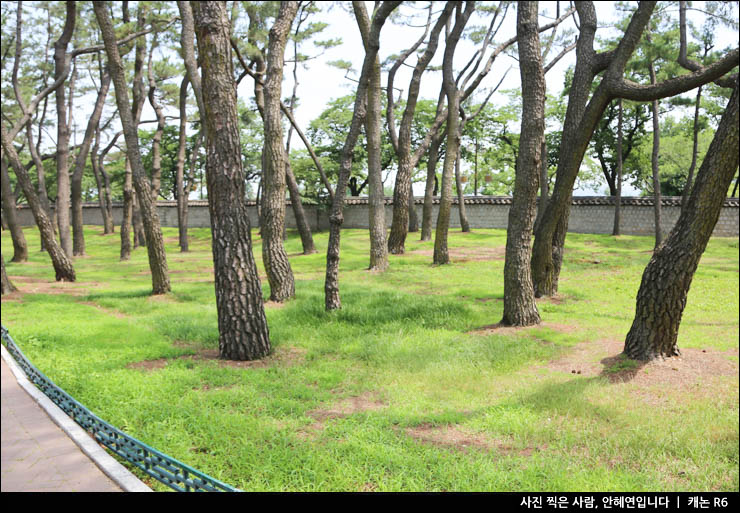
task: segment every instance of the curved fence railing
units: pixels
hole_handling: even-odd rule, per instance
[[[153,478],[178,491],[217,491],[236,492],[240,490],[207,475],[159,451],[128,435],[96,416],[37,369],[25,356],[13,340],[6,328],[2,325],[1,330],[2,341],[6,344],[7,349],[30,380],[72,419],[95,438],[100,443]]]

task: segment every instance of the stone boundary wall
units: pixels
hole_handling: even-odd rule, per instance
[[[615,200],[611,197],[573,197],[569,222],[569,231],[579,233],[612,234]],[[466,210],[471,228],[496,228],[503,229],[507,227],[511,197],[478,196],[465,198]],[[653,197],[624,197],[622,201],[621,218],[621,232],[626,235],[654,235]],[[736,198],[726,198],[712,236],[737,237],[739,233],[740,201]],[[368,229],[368,201],[366,197],[348,197],[344,211],[344,228]],[[680,197],[662,197],[662,225],[666,235],[672,228],[680,214]],[[191,201],[189,205],[189,227],[210,227],[210,222],[207,201]],[[305,205],[304,209],[312,230],[328,230],[329,225],[327,211],[312,205]],[[159,201],[158,209],[162,226],[177,227],[177,206],[175,201]],[[86,225],[102,225],[102,217],[97,202],[83,205],[83,218]],[[19,220],[23,226],[30,226],[35,223],[30,209],[25,205],[18,208]],[[452,228],[459,228],[459,217],[456,197],[453,201],[450,224]],[[254,202],[248,202],[248,210],[252,226],[258,226],[257,208]],[[386,198],[386,224],[390,227],[392,216],[392,198]],[[122,204],[114,204],[114,223],[119,226],[122,218]],[[286,212],[288,229],[296,227],[292,209],[288,205]],[[421,224],[423,198],[417,197],[415,201],[417,213]],[[436,222],[440,198],[435,197],[432,219]]]

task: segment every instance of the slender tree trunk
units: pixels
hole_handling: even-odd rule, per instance
[[[681,203],[681,209],[683,210],[687,203],[693,180],[695,169],[697,164],[698,148],[699,122],[700,107],[701,101],[702,87],[699,87],[697,93],[693,129],[693,139],[692,160],[688,172],[687,180],[683,191]]]
[[[10,182],[8,167],[7,163],[4,157],[0,161],[2,168],[2,181],[1,185],[2,193],[2,206],[5,220],[10,231],[14,252],[11,262],[24,262],[28,260],[28,246],[22,228],[18,222],[16,210],[16,202]]]
[[[50,219],[52,219],[55,235],[56,238],[56,229],[55,210],[53,213],[48,195],[46,186],[45,173],[43,162],[39,153],[39,145],[34,143],[33,128],[30,122],[26,128],[27,139],[29,144],[29,150],[36,169],[38,185],[38,195],[40,203]],[[45,249],[42,238],[40,250],[45,252]],[[41,131],[39,131],[39,140],[41,137]]]
[[[0,253],[0,263],[2,266],[1,272],[0,289],[0,294],[5,295],[5,294],[13,292],[17,290],[10,280],[7,274],[4,262],[4,259]]]
[[[85,254],[85,245],[83,229],[82,198],[82,182],[86,161],[95,132],[100,120],[110,83],[110,76],[107,72],[102,78],[98,95],[93,111],[89,119],[84,136],[83,141],[78,150],[71,182],[72,202],[73,248],[73,254],[76,256],[81,256]]]
[[[386,238],[385,206],[381,170],[381,94],[380,63],[377,55],[374,64],[371,70],[368,87],[367,110],[365,121],[365,128],[367,143],[368,165],[369,197],[370,270],[383,271],[388,268],[388,250]]]
[[[127,87],[124,71],[118,50],[112,25],[106,8],[103,4],[95,3],[94,8],[103,37],[109,65],[109,71],[111,75],[116,95],[116,99],[126,142],[127,152],[131,165],[133,181],[140,203],[146,235],[150,270],[152,277],[153,294],[163,294],[171,291],[165,249],[156,204],[152,199],[151,190],[142,165],[138,142],[138,136],[129,104]]]
[[[317,252],[314,243],[311,231],[302,204],[300,193],[297,182],[291,168],[290,160],[286,158],[286,181],[289,192],[292,207],[296,221],[296,225],[300,236],[304,255],[312,254]]]
[[[179,96],[179,106],[180,116],[177,159],[176,168],[176,189],[178,220],[178,226],[179,244],[181,252],[189,252],[187,230],[187,225],[185,221],[185,211],[188,200],[188,192],[186,192],[184,184],[184,171],[186,155],[187,131],[187,90],[189,81],[186,73],[181,82]]]
[[[57,88],[55,93],[57,116],[57,153],[56,157],[57,171],[57,194],[56,209],[61,246],[69,258],[73,255],[73,248],[70,227],[70,189],[69,166],[69,127],[67,121],[67,108],[65,84],[63,81]],[[67,48],[74,30],[76,14],[76,1],[66,1],[66,19],[63,33],[54,45],[55,81],[66,72]]]
[[[463,29],[472,13],[475,5],[471,2],[467,2],[464,14],[458,14],[455,25],[447,39],[443,62],[443,87],[446,95],[448,107],[447,120],[447,143],[443,171],[441,196],[436,229],[433,262],[438,265],[449,264],[449,255],[447,243],[452,197],[452,184],[455,162],[458,156],[460,142],[459,133],[459,99],[460,93],[454,78],[452,69],[454,53]]]
[[[540,323],[540,319],[535,300],[530,267],[532,229],[536,214],[537,189],[541,164],[545,125],[545,81],[540,48],[538,26],[538,2],[519,2],[517,10],[517,30],[523,103],[520,144],[516,167],[515,185],[508,220],[506,252],[504,271],[504,309],[502,325],[526,326]]]
[[[446,132],[444,132],[434,137],[429,147],[427,166],[427,175],[426,179],[424,201],[422,215],[422,220],[421,241],[427,241],[431,240],[432,228],[433,204],[433,198],[435,194],[436,185],[437,181],[436,176],[436,168],[438,160],[439,150],[441,143],[446,136]]]
[[[341,226],[343,222],[343,207],[348,181],[350,175],[354,148],[366,115],[368,85],[380,44],[379,39],[381,29],[389,15],[401,2],[384,1],[376,10],[370,22],[363,2],[353,2],[353,9],[359,26],[370,27],[369,36],[365,45],[365,55],[356,93],[353,114],[348,134],[341,152],[339,173],[337,186],[334,195],[329,219],[330,225],[330,230],[327,254],[325,285],[325,307],[328,311],[342,308],[339,292],[338,273],[340,257],[340,244]]]
[[[623,113],[623,102],[619,98],[618,113],[617,149],[617,182],[616,187],[615,210],[613,230],[613,235],[617,236],[620,235],[621,211],[621,199],[623,175],[623,135],[622,131]]]
[[[539,183],[540,183],[540,196],[537,205],[537,215],[533,229],[535,233],[546,208],[549,196],[549,187],[548,164],[546,139],[543,139],[541,151],[542,158],[541,159]]]
[[[193,4],[193,13],[199,53],[203,70],[203,103],[202,118],[208,128],[206,132],[208,199],[212,230],[212,240],[219,332],[219,353],[222,358],[236,360],[251,360],[264,357],[271,352],[269,332],[265,315],[260,282],[252,250],[251,231],[244,192],[245,182],[242,168],[236,93],[234,85],[229,34],[230,30],[225,2],[198,2]]]
[[[413,191],[413,184],[412,182],[409,197],[409,225],[408,229],[409,233],[419,232],[419,220],[417,211],[415,205],[415,199]]]
[[[662,246],[658,247],[645,270],[637,297],[636,312],[632,326],[626,338],[624,352],[629,358],[643,360],[678,355],[677,338],[681,317],[686,304],[687,294],[700,259],[716,224],[727,192],[739,163],[738,154],[738,122],[738,85],[735,77],[735,88],[709,149],[696,177],[696,181],[686,206],[673,229]]]
[[[655,249],[662,243],[662,229],[661,225],[662,217],[662,200],[660,187],[659,170],[660,138],[659,100],[653,100],[652,105],[653,131],[653,143],[651,160],[652,178],[652,182],[654,194],[654,212],[655,234]],[[657,83],[653,62],[649,62],[649,69],[651,84]]]
[[[470,232],[470,228],[466,213],[463,190],[464,192],[464,185],[461,180],[460,165],[460,157],[459,153],[455,163],[455,177],[458,200],[458,206],[459,218],[462,232]]]
[[[158,102],[155,95],[156,89],[156,83],[154,76],[152,63],[153,51],[156,46],[156,41],[157,37],[155,32],[155,38],[150,48],[147,71],[149,88],[147,96],[150,104],[155,112],[157,119],[157,126],[152,143],[152,159],[151,182],[153,200],[156,202],[159,196],[161,184],[161,175],[162,171],[161,162],[161,145],[165,124],[165,119],[162,107]]]
[[[121,243],[120,260],[123,261],[130,259],[132,249],[131,238],[133,211],[133,188],[131,168],[127,157],[126,159],[123,192],[123,206],[122,219],[120,231]]]
[[[139,201],[135,192],[136,189],[134,185],[134,191],[132,195],[132,220],[133,242],[133,249],[146,245],[146,238],[144,232],[142,217],[140,209],[138,205]],[[132,172],[132,186],[133,184],[133,170]]]
[[[280,107],[285,47],[292,22],[297,12],[298,2],[282,2],[278,16],[269,33],[269,38],[266,79],[264,89],[264,151],[262,220],[261,225],[263,243],[262,248],[263,261],[270,286],[270,297],[272,301],[282,302],[295,296],[295,287],[293,274],[282,240],[285,221],[285,198],[287,157],[283,143],[282,120]]]
[[[4,124],[0,124],[3,148],[22,188],[40,231],[54,268],[57,281],[75,281],[76,277],[71,260],[62,249],[55,239],[52,223],[41,205],[35,190],[26,170],[19,158],[5,129]]]

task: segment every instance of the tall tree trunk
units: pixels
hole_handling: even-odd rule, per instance
[[[38,195],[41,206],[52,221],[56,237],[56,232],[55,211],[52,210],[47,191],[44,166],[40,155],[38,142],[40,142],[41,134],[41,126],[39,132],[39,141],[34,145],[33,128],[30,122],[26,127],[26,133],[32,160],[36,169],[38,185]],[[42,238],[40,251],[45,251],[45,247]]]
[[[219,353],[222,358],[236,360],[251,360],[261,358],[269,354],[271,350],[268,327],[264,311],[261,286],[252,249],[250,224],[246,206],[244,174],[242,168],[236,93],[234,85],[229,35],[230,29],[224,2],[195,2],[193,6],[194,23],[203,74],[203,109],[201,113],[206,129],[208,199],[212,231],[212,242],[219,330]]]
[[[370,270],[383,271],[388,268],[388,250],[386,237],[385,205],[381,169],[381,95],[380,62],[377,55],[369,77],[367,104],[367,111],[365,119],[365,128],[367,143],[368,165],[369,197]],[[369,37],[368,33],[365,38]]]
[[[474,2],[467,2],[464,13],[458,13],[455,25],[447,39],[443,62],[443,86],[447,100],[447,139],[442,181],[442,189],[436,229],[433,262],[438,265],[449,264],[449,255],[447,243],[452,197],[452,184],[455,162],[458,156],[460,143],[459,132],[459,98],[460,94],[453,73],[453,59],[456,47],[463,30],[474,8]]]
[[[177,204],[179,245],[181,252],[189,252],[185,211],[188,200],[188,191],[185,190],[184,179],[184,171],[186,155],[187,131],[187,90],[189,82],[187,72],[181,82],[179,94],[179,105],[180,117],[178,143],[178,151],[177,155],[175,184]]]
[[[426,179],[424,201],[422,215],[421,241],[427,241],[431,240],[432,229],[433,201],[437,182],[436,173],[436,168],[438,161],[439,149],[442,142],[446,136],[446,131],[433,138],[429,148],[427,163],[427,175]]]
[[[155,112],[157,119],[157,125],[152,142],[152,159],[151,182],[153,200],[156,202],[159,196],[161,184],[161,175],[162,171],[161,162],[161,143],[165,126],[165,119],[162,107],[158,102],[155,95],[156,89],[152,62],[153,52],[157,44],[157,36],[155,32],[154,40],[150,48],[147,71],[149,89],[148,90],[148,99],[150,104]]]
[[[57,171],[57,194],[56,209],[61,246],[69,258],[73,255],[73,248],[70,227],[70,189],[69,166],[69,127],[67,121],[67,107],[65,85],[63,81],[57,88],[55,93],[57,116],[57,153],[56,157]],[[55,81],[66,73],[67,47],[74,31],[76,14],[76,1],[66,1],[66,18],[63,33],[54,45]]]
[[[455,163],[455,177],[458,200],[458,205],[459,219],[462,232],[470,232],[470,228],[466,213],[463,190],[464,192],[464,184],[462,183],[460,169],[460,157],[459,153]]]
[[[621,211],[621,201],[623,174],[623,134],[622,130],[623,114],[623,102],[619,98],[618,113],[617,148],[617,181],[616,188],[615,209],[613,231],[613,235],[617,236],[620,235]]]
[[[2,168],[2,181],[1,185],[2,193],[2,206],[4,217],[10,231],[14,252],[11,262],[24,262],[28,260],[28,246],[22,228],[18,222],[16,210],[16,202],[10,182],[7,162],[4,157],[0,161]]]
[[[83,229],[82,198],[82,182],[85,165],[95,132],[99,124],[110,83],[110,76],[107,72],[102,78],[98,95],[93,111],[88,122],[82,143],[79,148],[75,161],[75,165],[71,183],[73,240],[73,254],[76,256],[81,256],[85,254],[85,245]]]
[[[660,138],[659,100],[654,100],[652,103],[653,141],[651,160],[652,178],[652,182],[654,194],[654,212],[655,234],[655,249],[662,243],[662,229],[661,225],[662,213],[662,200],[660,187],[659,170]],[[649,61],[649,71],[651,84],[657,83],[653,62]]]
[[[697,174],[696,181],[685,209],[681,213],[678,221],[662,246],[658,247],[644,271],[637,297],[636,312],[632,326],[626,338],[624,352],[629,358],[643,360],[678,355],[677,338],[681,317],[686,304],[687,294],[700,259],[716,224],[727,192],[739,163],[738,155],[739,133],[738,85],[735,77],[735,88],[704,160]]]
[[[4,295],[5,294],[13,292],[17,290],[10,280],[7,274],[4,262],[4,259],[0,253],[0,264],[2,265],[0,283],[0,294]]]
[[[692,160],[688,172],[687,180],[682,194],[681,207],[682,211],[684,209],[687,203],[691,188],[697,162],[698,150],[699,121],[702,87],[699,87],[697,92],[693,128],[693,137]]]
[[[409,197],[409,225],[408,229],[409,233],[419,232],[419,220],[417,211],[415,205],[415,199],[413,191],[413,184],[412,182]]]
[[[537,203],[537,215],[533,229],[533,233],[537,231],[537,227],[546,208],[549,195],[549,187],[548,164],[546,139],[543,139],[541,151],[542,158],[541,159],[539,183],[540,183],[540,195],[539,200]]]
[[[356,93],[353,114],[348,134],[341,152],[338,181],[335,191],[329,218],[330,226],[329,240],[327,250],[327,258],[325,282],[325,307],[327,311],[341,309],[341,301],[339,293],[338,272],[340,257],[340,246],[341,226],[343,222],[343,207],[346,194],[347,184],[350,175],[354,148],[366,114],[368,86],[380,45],[379,39],[381,30],[389,14],[402,2],[384,1],[375,11],[371,22],[368,16],[363,2],[354,1],[353,8],[358,26],[370,27],[369,36],[365,45],[365,55]]]
[[[152,277],[153,294],[163,294],[171,291],[163,238],[156,206],[152,199],[151,190],[143,168],[138,142],[138,136],[134,120],[131,114],[126,80],[113,29],[106,7],[102,4],[95,3],[94,8],[104,41],[106,52],[108,56],[109,70],[114,86],[119,113],[126,142],[127,152],[131,165],[133,181],[140,203],[146,235],[150,270]]]
[[[317,252],[314,243],[311,231],[303,207],[299,187],[291,168],[290,160],[286,158],[286,181],[289,192],[291,204],[293,210],[297,228],[300,236],[304,255],[312,254]]]
[[[146,240],[141,211],[139,207],[139,200],[135,192],[137,187],[134,184],[133,188],[132,201],[132,220],[133,242],[133,249],[146,245]],[[133,170],[132,172],[132,186],[133,184]]]
[[[5,129],[4,124],[0,124],[0,128],[3,148],[22,188],[40,231],[54,268],[57,281],[75,281],[76,277],[71,260],[55,240],[53,227],[51,221],[42,207],[32,183],[12,144],[12,141]]]
[[[504,269],[504,310],[502,323],[506,325],[523,326],[538,324],[540,319],[535,300],[530,267],[532,229],[536,213],[537,189],[541,164],[545,125],[545,82],[538,31],[538,2],[519,2],[517,10],[517,28],[522,94],[522,117],[519,153],[517,158],[515,184],[508,220],[506,253]]]
[[[264,139],[263,196],[261,222],[263,260],[270,287],[270,300],[282,302],[295,296],[295,287],[293,273],[283,243],[282,237],[285,223],[286,155],[283,143],[282,118],[280,108],[285,46],[292,22],[297,12],[298,2],[282,2],[278,16],[269,33],[267,68],[264,90]]]

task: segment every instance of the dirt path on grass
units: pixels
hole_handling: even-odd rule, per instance
[[[459,263],[471,261],[503,260],[505,256],[505,247],[457,247],[448,249],[450,260],[454,263]],[[409,251],[408,254],[415,255],[420,255],[433,257],[433,250],[429,249],[420,249]]]
[[[287,367],[298,365],[304,361],[306,351],[300,348],[290,347],[285,348],[281,347],[275,349],[272,354],[260,360],[244,361],[225,360],[220,358],[218,349],[200,349],[195,354],[187,355],[171,358],[162,358],[151,360],[145,360],[128,364],[126,368],[150,371],[162,369],[168,366],[170,362],[178,360],[203,361],[216,361],[220,367],[242,368],[242,369],[276,367]],[[187,347],[187,345],[175,343],[182,347]]]

